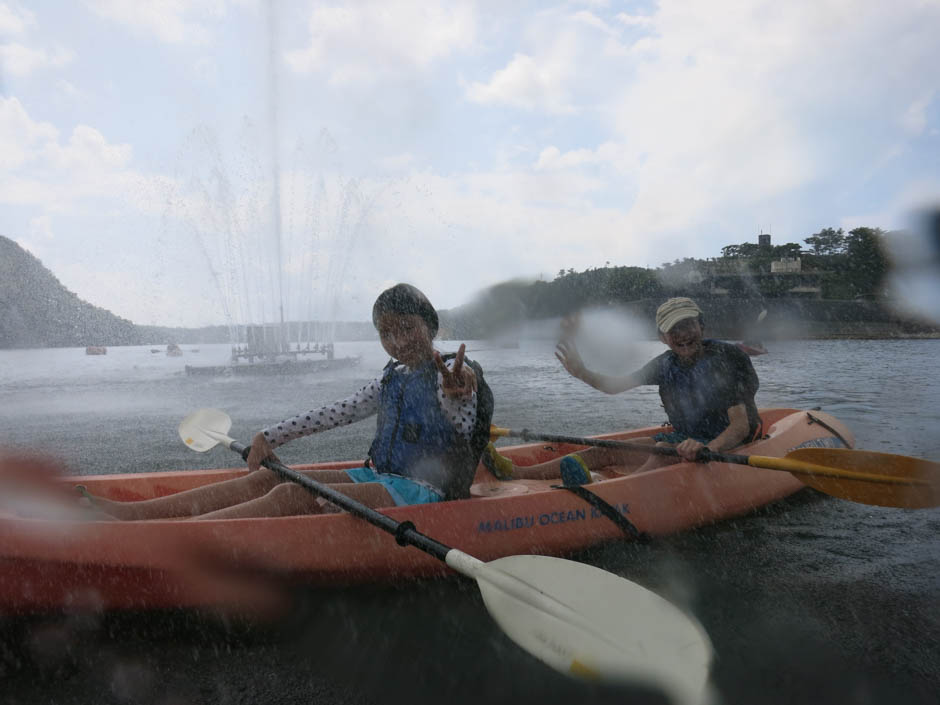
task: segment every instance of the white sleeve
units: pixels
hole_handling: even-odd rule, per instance
[[[361,420],[377,413],[379,400],[380,379],[376,378],[362,388],[352,396],[329,405],[302,413],[264,429],[263,434],[273,449],[291,440],[355,422]]]

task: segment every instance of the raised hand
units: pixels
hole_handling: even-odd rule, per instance
[[[472,368],[464,367],[465,344],[461,344],[457,352],[452,369],[448,368],[444,362],[439,352],[434,351],[434,359],[442,378],[442,390],[445,396],[452,398],[470,396],[477,389],[477,381]]]
[[[573,340],[569,339],[562,339],[556,346],[555,356],[572,376],[584,380],[587,370],[586,366],[581,358]]]

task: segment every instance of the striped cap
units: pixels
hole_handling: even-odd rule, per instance
[[[690,318],[698,318],[702,314],[701,310],[698,306],[692,299],[685,297],[676,297],[669,299],[657,308],[656,315],[656,323],[660,332],[667,333],[678,323],[683,320]]]

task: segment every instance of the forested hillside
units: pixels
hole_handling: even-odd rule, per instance
[[[0,236],[0,348],[18,348],[138,344],[140,340],[139,332],[133,323],[86,302],[64,287],[54,275],[35,257],[8,238]]]

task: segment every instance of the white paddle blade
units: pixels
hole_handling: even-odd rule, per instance
[[[485,604],[496,621],[513,641],[556,670],[584,678],[648,685],[663,690],[677,703],[699,703],[703,701],[713,653],[710,641],[700,624],[667,600],[635,583],[598,568],[574,561],[535,555],[522,555],[503,558],[485,564],[487,570],[477,571],[477,578]],[[518,580],[493,579],[492,573],[507,575]],[[521,592],[512,585],[520,582],[528,586]]]
[[[232,422],[229,416],[221,410],[209,408],[196,410],[181,421],[178,430],[180,437],[187,446],[198,452],[205,452],[216,446],[220,442],[227,443],[233,441],[225,435],[230,430]]]

